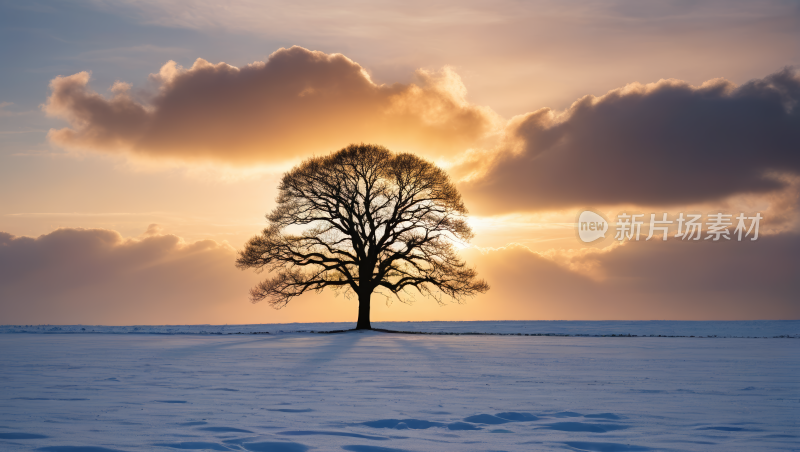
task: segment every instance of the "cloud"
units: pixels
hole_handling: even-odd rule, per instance
[[[535,253],[520,245],[485,250],[471,249],[463,251],[464,256],[492,286],[492,290],[461,305],[449,304],[442,307],[432,300],[420,298],[411,306],[396,302],[387,307],[384,297],[373,294],[373,320],[394,320],[655,319],[784,319],[800,317],[800,307],[796,295],[800,289],[795,273],[800,263],[800,234],[765,235],[753,242],[682,242],[677,240],[628,243],[608,249]],[[198,324],[356,321],[357,299],[336,296],[330,291],[306,294],[277,311],[265,305],[248,303],[246,291],[264,276],[234,269],[235,251],[227,245],[210,240],[190,242],[166,233],[153,223],[141,237],[123,238],[118,232],[105,229],[59,229],[36,238],[20,237],[0,231],[0,318],[4,324]]]
[[[545,108],[512,119],[507,127],[505,143],[499,152],[482,155],[464,165],[459,171],[471,173],[471,179],[461,185],[464,195],[479,212],[492,214],[515,211],[543,211],[587,206],[630,204],[655,206],[697,203],[722,199],[735,194],[772,192],[788,186],[786,175],[800,175],[800,76],[795,70],[786,69],[762,79],[754,80],[738,87],[723,79],[711,80],[698,87],[674,79],[645,85],[636,83],[611,91],[602,97],[584,96],[561,114]]]
[[[109,99],[88,88],[90,73],[84,72],[51,80],[52,93],[44,107],[46,114],[68,120],[70,127],[49,131],[49,140],[62,147],[184,161],[214,161],[241,165],[287,161],[302,156],[334,150],[353,142],[378,142],[393,148],[421,152],[434,156],[450,155],[476,143],[499,125],[499,118],[489,109],[471,105],[465,101],[466,90],[458,75],[449,68],[437,73],[417,71],[418,84],[376,85],[362,67],[340,54],[329,54],[294,47],[276,51],[267,60],[238,68],[223,63],[215,64],[199,59],[187,70],[171,61],[150,77],[159,87],[158,93],[144,104],[131,95],[129,83],[116,82],[111,89],[112,95]]]
[[[789,233],[761,237],[755,241],[729,242],[688,242],[677,240],[626,243],[609,250],[585,250],[576,253],[558,252],[562,256],[549,256],[515,245],[483,251],[471,250],[465,254],[493,289],[475,302],[492,308],[491,317],[499,319],[629,320],[638,319],[716,320],[750,319],[796,319],[800,317],[800,303],[796,295],[800,289],[800,283],[794,275],[800,264],[800,235]]]
[[[103,323],[124,324],[147,323],[197,323],[217,317],[224,324],[240,306],[247,306],[246,294],[253,279],[233,268],[235,253],[231,247],[209,240],[188,243],[176,236],[159,234],[156,225],[151,225],[146,235],[140,238],[124,239],[118,232],[104,229],[59,229],[37,238],[19,237],[0,231],[0,316],[4,323]]]

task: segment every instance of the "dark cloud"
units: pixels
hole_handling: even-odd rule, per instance
[[[697,88],[677,80],[665,80],[649,85],[634,84],[610,92],[602,97],[585,96],[560,115],[544,109],[515,118],[508,125],[506,146],[490,160],[466,163],[464,170],[478,172],[470,181],[462,184],[462,190],[474,209],[483,213],[550,210],[591,205],[637,204],[642,205],[674,205],[722,199],[732,194],[769,192],[786,186],[775,174],[800,174],[800,74],[787,69],[762,79],[752,81],[738,87],[722,79],[712,80]]]
[[[230,247],[208,240],[186,243],[175,235],[157,235],[151,230],[149,235],[138,239],[125,239],[116,231],[100,229],[59,229],[37,238],[18,237],[0,231],[0,317],[3,323],[111,323],[115,324],[158,323],[200,323],[216,317],[223,324],[237,308],[248,306],[245,289],[253,283],[253,278],[233,268],[235,253]]]
[[[800,280],[796,277],[800,264],[800,234],[780,234],[760,237],[757,241],[727,242],[689,242],[672,239],[666,241],[632,242],[605,252],[589,252],[569,258],[565,266],[520,246],[511,246],[479,254],[469,252],[469,262],[477,264],[480,273],[492,287],[491,292],[475,301],[491,305],[498,311],[494,318],[601,320],[668,319],[691,320],[776,319],[800,319]],[[583,268],[579,273],[569,268]]]
[[[467,260],[492,286],[492,290],[461,305],[440,306],[432,300],[420,299],[411,306],[395,303],[388,308],[379,294],[372,295],[376,320],[575,319],[788,319],[800,317],[800,281],[795,277],[800,266],[800,236],[795,234],[764,235],[756,241],[730,242],[683,242],[679,240],[635,242],[608,251],[586,250],[550,258],[516,245],[482,252],[472,249],[463,252]],[[100,229],[60,229],[34,239],[0,232],[0,318],[3,324],[108,324],[267,323],[325,321],[355,321],[357,301],[328,292],[306,294],[279,311],[247,302],[247,290],[263,276],[234,269],[235,252],[228,246],[209,240],[188,243],[173,235],[163,235],[153,226],[141,238],[125,239],[115,231]]]
[[[66,119],[71,127],[50,131],[49,140],[60,146],[112,153],[128,152],[135,155],[193,161],[206,160],[243,164],[281,161],[340,148],[352,142],[375,142],[404,149],[448,155],[474,143],[497,125],[496,115],[489,109],[472,106],[463,99],[466,93],[458,75],[448,69],[438,73],[418,71],[418,84],[376,85],[362,67],[341,54],[329,54],[294,47],[278,50],[265,61],[238,68],[223,63],[213,64],[199,58],[190,69],[182,69],[172,61],[151,77],[160,87],[158,94],[146,103],[137,102],[130,94],[130,85],[118,81],[111,89],[114,96],[107,98],[88,88],[90,75],[86,71],[51,81],[52,94],[44,108],[49,115]]]

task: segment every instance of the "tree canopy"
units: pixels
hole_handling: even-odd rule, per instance
[[[412,302],[414,291],[443,303],[442,294],[460,303],[467,297],[487,291],[490,286],[457,256],[454,242],[466,243],[474,236],[466,221],[468,212],[456,188],[445,171],[419,157],[409,153],[393,153],[384,147],[370,144],[354,144],[327,156],[310,158],[282,176],[275,210],[267,215],[268,225],[261,234],[250,239],[239,254],[236,264],[241,269],[267,270],[270,276],[249,291],[252,302],[266,300],[275,308],[282,308],[295,297],[311,290],[320,291],[327,287],[354,292],[359,297],[358,329],[370,328],[370,296],[376,289],[403,302]]]

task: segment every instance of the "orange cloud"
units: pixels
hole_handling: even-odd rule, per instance
[[[375,293],[372,303],[375,321],[435,320],[614,319],[788,319],[800,317],[800,306],[796,295],[800,289],[795,273],[800,263],[800,234],[765,235],[754,242],[683,242],[677,240],[628,243],[605,251],[539,254],[519,245],[487,250],[467,249],[462,254],[492,286],[492,291],[459,304],[438,305],[434,300],[420,298],[412,305],[385,302],[393,300]],[[207,324],[355,321],[358,301],[328,292],[306,294],[280,310],[247,302],[247,292],[262,276],[234,269],[235,251],[228,246],[209,240],[188,243],[176,236],[162,234],[158,227],[150,227],[142,237],[125,239],[116,231],[101,229],[59,229],[37,238],[19,237],[0,232],[0,319],[6,324]]]
[[[186,161],[216,161],[242,165],[283,161],[340,148],[352,142],[377,142],[395,148],[420,152],[435,157],[451,155],[476,144],[501,124],[498,116],[488,108],[473,106],[465,100],[466,91],[457,74],[448,68],[438,73],[417,71],[418,84],[376,85],[362,67],[341,54],[328,54],[296,47],[276,51],[264,62],[258,62],[239,68],[223,63],[215,64],[199,59],[187,70],[170,61],[150,78],[159,85],[158,93],[146,102],[138,102],[130,93],[130,85],[119,81],[111,88],[112,96],[107,98],[88,88],[90,73],[84,72],[51,80],[52,93],[44,107],[46,114],[68,120],[70,127],[51,130],[48,136],[52,143],[64,147]]]

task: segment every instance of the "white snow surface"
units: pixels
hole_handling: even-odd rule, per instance
[[[92,452],[205,450],[218,451],[343,451],[366,452],[436,451],[753,451],[800,450],[800,343],[792,338],[588,337],[459,335],[414,335],[364,331],[333,334],[301,333],[252,335],[180,334],[0,334],[0,451]],[[689,332],[685,327],[627,325],[627,329],[614,329],[597,322],[588,333],[568,323],[547,323],[552,329],[538,329],[513,322],[471,322],[467,325],[435,323],[376,325],[408,330],[426,325],[427,330],[473,331],[476,323],[485,326],[483,332],[605,334]],[[755,331],[730,330],[713,326],[690,331],[701,334],[755,335]],[[787,326],[762,326],[760,336],[796,333],[796,322]],[[144,327],[150,332],[212,332],[206,327]],[[256,330],[295,328],[284,325],[257,325]],[[329,324],[319,324],[319,329],[337,329]]]
[[[625,335],[678,337],[682,336],[725,337],[791,337],[800,338],[800,320],[711,321],[668,321],[469,321],[457,322],[441,321],[419,322],[372,322],[372,327],[396,331],[421,332],[443,334],[518,334],[584,336]],[[224,325],[103,326],[81,325],[0,325],[0,333],[76,333],[139,334],[237,334],[265,333],[276,334],[295,332],[318,332],[353,329],[356,323],[341,322],[337,323],[312,323]]]

